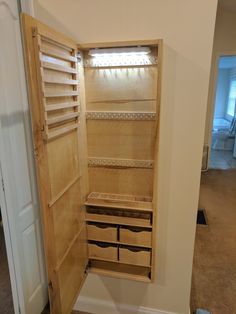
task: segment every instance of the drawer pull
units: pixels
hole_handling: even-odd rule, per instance
[[[136,233],[147,232],[151,232],[151,230],[150,229],[146,229],[137,227],[125,227],[122,229],[127,229],[128,230]]]
[[[102,248],[115,247],[117,247],[115,246],[117,245],[108,243],[100,242],[89,242],[92,244]]]
[[[120,247],[124,249],[126,249],[132,252],[139,252],[146,251],[150,252],[150,249],[146,248],[143,248],[131,246],[125,246],[121,245]]]

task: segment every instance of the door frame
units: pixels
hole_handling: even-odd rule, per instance
[[[212,72],[212,79],[211,77],[212,82],[210,82],[209,89],[212,88],[212,92],[210,94],[209,92],[208,105],[208,110],[209,114],[207,120],[208,132],[206,141],[209,147],[208,152],[207,169],[209,169],[209,164],[211,155],[212,135],[212,130],[214,114],[217,87],[218,71],[218,66],[220,57],[235,56],[236,56],[236,50],[232,50],[234,51],[220,51],[216,53],[213,54],[212,61],[212,68],[211,66]]]
[[[14,256],[15,246],[12,238],[14,237],[11,230],[10,226],[12,223],[10,216],[10,210],[11,209],[7,208],[6,199],[4,188],[5,183],[3,178],[1,164],[1,159],[0,161],[0,203],[2,218],[3,227],[4,233],[5,243],[7,255],[8,265],[10,277],[11,287],[13,302],[14,310],[16,314],[21,312],[20,311],[19,288],[20,278],[17,278],[17,273],[15,267],[16,262],[16,258]]]
[[[5,192],[5,187],[10,184],[11,173],[8,172],[7,169],[2,170],[2,162],[8,158],[3,144],[2,131],[0,133],[0,146],[2,149],[0,152],[0,204],[2,216],[2,220],[5,240],[7,256],[8,264],[11,286],[13,302],[14,310],[15,314],[20,314],[22,310],[25,311],[24,300],[24,296],[22,288],[22,282],[20,270],[20,263],[18,254],[17,243],[17,238],[15,233],[14,214],[11,209],[11,206],[8,206],[6,197]],[[22,10],[30,15],[34,17],[34,11],[33,0],[15,0],[19,9],[19,16]],[[3,1],[4,6],[6,1]],[[0,130],[1,131],[1,123],[0,125]],[[0,5],[2,1],[0,0]]]

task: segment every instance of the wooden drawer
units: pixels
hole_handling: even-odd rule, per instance
[[[125,263],[134,265],[145,266],[150,266],[151,257],[151,253],[150,250],[140,249],[142,248],[130,247],[120,247],[119,250],[119,260],[121,263]]]
[[[136,245],[140,245],[148,247],[151,247],[152,237],[152,232],[145,229],[133,227],[129,227],[125,228],[121,227],[120,230],[119,239],[121,243]]]
[[[117,246],[105,243],[88,243],[89,257],[89,258],[98,259],[102,259],[110,261],[117,261],[118,259],[118,250]]]
[[[111,242],[116,242],[117,240],[117,227],[114,226],[114,227],[104,224],[88,224],[87,226],[88,238],[89,240],[93,240]]]

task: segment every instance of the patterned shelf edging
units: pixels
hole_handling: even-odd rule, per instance
[[[141,160],[121,159],[113,159],[103,158],[89,157],[88,160],[88,165],[91,167],[115,167],[134,168],[153,168],[153,164],[154,164],[153,160]]]
[[[89,120],[145,120],[155,120],[156,118],[156,113],[154,112],[99,112],[90,111],[86,112],[86,118]]]

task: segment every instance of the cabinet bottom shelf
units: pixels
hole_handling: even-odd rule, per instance
[[[150,283],[152,281],[151,278],[151,272],[150,267],[149,267],[130,265],[120,263],[105,261],[98,260],[94,259],[90,259],[89,262],[89,272],[105,276],[117,278],[122,279],[126,279],[138,281],[146,282]]]

